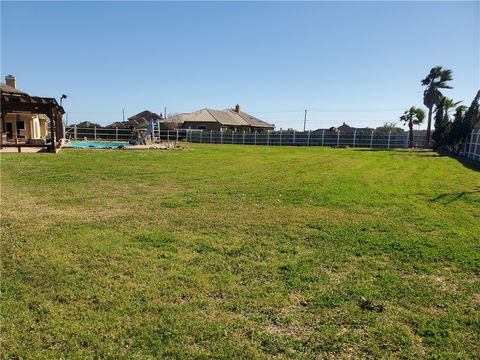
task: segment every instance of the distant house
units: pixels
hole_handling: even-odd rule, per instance
[[[191,113],[187,113],[179,114],[161,121],[161,125],[168,129],[186,129],[209,130],[219,131],[250,132],[262,132],[275,129],[275,125],[266,122],[246,113],[241,111],[239,105],[236,105],[234,109],[218,110],[205,108]]]
[[[163,116],[148,110],[145,110],[141,112],[128,118],[128,120],[120,122],[115,122],[105,127],[108,128],[115,128],[136,129],[147,129],[149,123],[153,120],[163,120]]]
[[[99,128],[103,127],[99,124],[93,123],[88,121],[84,121],[74,125],[78,128],[95,128],[95,127]]]
[[[374,130],[375,129],[367,127],[363,128],[357,128],[347,125],[344,121],[341,126],[337,127],[331,127],[328,129],[320,129],[314,130],[314,132],[318,132],[327,131],[338,133],[338,132],[343,133],[347,133],[362,132],[370,132]]]
[[[366,131],[364,132],[375,130],[372,128],[367,127],[363,128],[357,128],[347,125],[344,121],[343,124],[335,129],[339,130],[342,133],[352,133],[356,131],[359,132]]]
[[[54,138],[60,139],[64,137],[64,131],[62,117],[64,110],[57,102],[54,98],[32,96],[16,88],[16,77],[9,75],[5,77],[6,83],[0,83],[1,97],[2,117],[0,122],[1,138],[1,144],[16,143],[46,144],[48,133],[54,150],[57,145]],[[53,129],[54,135],[48,132]]]

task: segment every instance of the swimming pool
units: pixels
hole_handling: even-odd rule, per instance
[[[78,141],[76,142],[71,142],[70,141],[69,146],[74,147],[80,147],[85,148],[83,147],[98,148],[111,148],[124,147],[128,147],[132,146],[132,145],[126,142],[113,142],[101,141],[103,142],[97,141]]]

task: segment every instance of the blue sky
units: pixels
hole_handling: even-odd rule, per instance
[[[380,126],[386,121],[397,121],[403,110],[413,105],[423,107],[421,80],[433,66],[440,65],[453,70],[453,89],[445,92],[449,96],[469,104],[480,85],[480,2],[141,2],[1,2],[1,76],[12,74],[17,77],[17,87],[32,94],[58,97],[63,93],[69,96],[64,103],[71,123],[87,120],[105,124],[121,120],[123,107],[127,117],[145,109],[153,111],[188,112],[206,107],[223,109],[239,103],[243,110],[283,128],[302,129],[304,109],[308,109],[307,129],[325,128],[345,122],[354,126]]]

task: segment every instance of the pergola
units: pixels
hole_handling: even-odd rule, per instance
[[[62,115],[65,114],[63,107],[58,104],[55,98],[31,96],[25,93],[9,92],[1,91],[1,116],[2,124],[5,120],[5,115],[8,113],[18,113],[45,114],[50,120],[50,142],[43,146],[49,147],[51,152],[56,152],[58,140],[64,137],[64,129],[62,119]],[[0,148],[7,147],[17,147],[20,153],[22,147],[38,147],[38,145],[22,144],[3,144],[3,127],[0,125]]]

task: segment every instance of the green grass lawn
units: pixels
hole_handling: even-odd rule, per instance
[[[476,358],[480,352],[480,163],[422,152],[288,147],[266,147],[196,144],[187,151],[62,150],[59,154],[10,154],[1,156],[2,204],[1,273],[2,358],[303,358]]]

